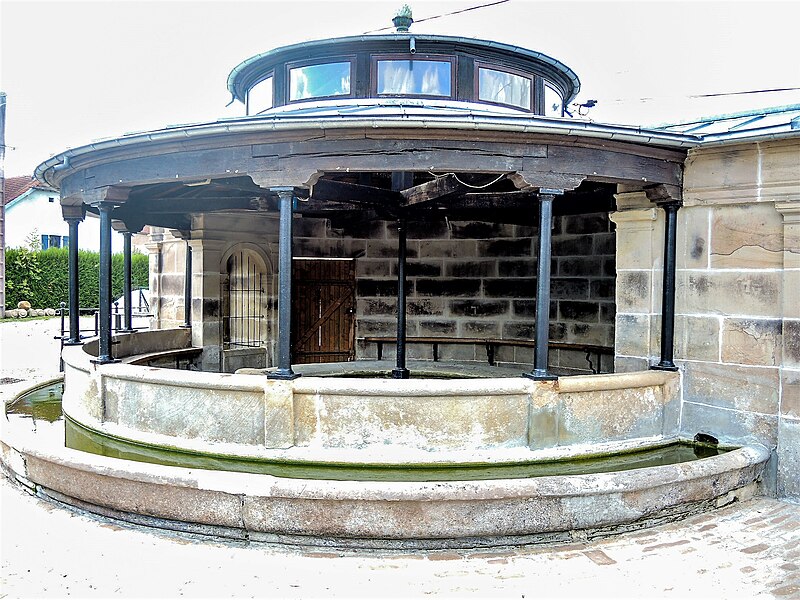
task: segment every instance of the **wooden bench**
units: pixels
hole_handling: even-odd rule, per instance
[[[484,345],[486,350],[488,363],[492,366],[496,365],[495,355],[498,347],[505,346],[535,348],[535,340],[522,340],[487,338],[460,338],[438,337],[406,337],[406,344],[428,344],[432,345],[433,361],[439,361],[439,344],[459,344]],[[583,352],[592,373],[596,374],[601,371],[601,361],[603,355],[613,355],[615,350],[611,347],[589,344],[566,342],[550,341],[547,346],[551,349],[559,349]],[[377,359],[382,360],[384,344],[396,344],[396,337],[380,337],[368,336],[361,339],[367,344],[373,343],[377,345]],[[592,362],[592,355],[596,356],[597,366]]]

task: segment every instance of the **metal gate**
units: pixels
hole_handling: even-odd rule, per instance
[[[292,363],[314,363],[348,361],[354,360],[355,350],[355,261],[351,259],[294,259],[293,264],[293,290],[294,300],[292,310]]]
[[[227,265],[227,273],[222,283],[223,291],[222,298],[223,302],[222,311],[223,341],[224,349],[260,347],[264,344],[264,299],[263,274],[256,260],[249,251],[239,251],[230,256]]]

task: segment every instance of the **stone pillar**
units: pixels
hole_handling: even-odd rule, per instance
[[[62,213],[69,227],[69,295],[68,299],[69,311],[69,338],[64,341],[64,345],[81,345],[79,318],[79,277],[78,262],[79,240],[78,235],[79,223],[83,220],[85,213],[85,206],[62,206]]]
[[[218,372],[222,370],[221,303],[221,283],[220,272],[222,256],[227,243],[220,240],[199,238],[188,241],[192,256],[191,297],[191,320],[192,346],[202,347],[201,370],[211,372]]]
[[[615,372],[628,372],[648,369],[660,346],[656,315],[660,312],[660,271],[663,254],[663,227],[659,220],[659,212],[648,199],[644,191],[616,193],[618,210],[609,216],[616,226],[616,266],[617,272],[615,298],[616,309],[615,326]]]
[[[778,429],[778,442],[777,453],[778,457],[777,490],[778,496],[800,501],[800,198],[794,201],[776,203],[775,207],[783,218],[783,303],[781,363],[780,373],[782,394],[780,399]]]
[[[275,187],[270,190],[278,194],[280,205],[279,256],[278,339],[278,362],[277,369],[268,375],[273,379],[293,379],[300,376],[292,371],[291,364],[291,316],[292,288],[292,239],[294,188],[290,187]]]

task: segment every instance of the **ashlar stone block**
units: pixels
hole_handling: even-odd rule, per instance
[[[752,365],[775,366],[781,365],[781,321],[777,319],[753,319],[725,318],[723,322],[721,349],[723,362]]]
[[[615,329],[616,333],[615,348],[615,353],[620,355],[646,358],[650,356],[650,326],[651,316],[648,314],[622,314],[618,313],[616,316],[616,324]]]
[[[710,434],[726,444],[745,444],[757,442],[773,448],[777,445],[778,433],[778,417],[774,415],[767,415],[735,410],[729,410],[716,406],[684,401],[681,423],[681,435],[691,439],[698,433]]]
[[[781,268],[783,260],[783,224],[781,216],[772,203],[733,205],[716,207],[712,210],[711,227],[710,264],[711,268],[743,268],[748,269]]]
[[[781,384],[782,394],[780,411],[782,416],[795,419],[800,419],[800,370],[781,369]]]
[[[742,315],[765,317],[780,317],[782,310],[782,277],[779,271],[753,271],[698,271],[678,272],[676,278],[676,299],[677,309],[684,314],[709,314]]]
[[[800,502],[800,419],[780,419],[779,428],[779,438],[777,450],[778,461],[777,472],[777,493],[780,498],[785,498]]]
[[[684,401],[695,402],[727,409],[772,415],[777,415],[779,407],[779,369],[769,368],[699,362],[685,362]]]
[[[675,322],[675,344],[674,349],[676,359],[708,361],[715,362],[720,361],[720,317],[714,316],[700,317],[696,316],[676,315]]]

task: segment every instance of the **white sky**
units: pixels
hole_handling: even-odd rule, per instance
[[[84,1],[0,0],[0,88],[8,94],[5,176],[27,174],[51,155],[98,139],[175,124],[208,121],[244,113],[241,103],[225,109],[230,97],[226,89],[227,73],[242,60],[275,47],[312,39],[355,35],[387,25],[404,0],[337,1],[107,0]],[[800,88],[799,1],[660,2],[558,1],[511,0],[507,3],[413,25],[412,32],[468,36],[519,45],[550,55],[572,68],[583,82],[578,101],[599,100],[589,115],[595,121],[644,125],[800,102],[800,91],[692,99],[692,95],[777,88]],[[410,1],[416,20],[481,4],[490,0]]]

